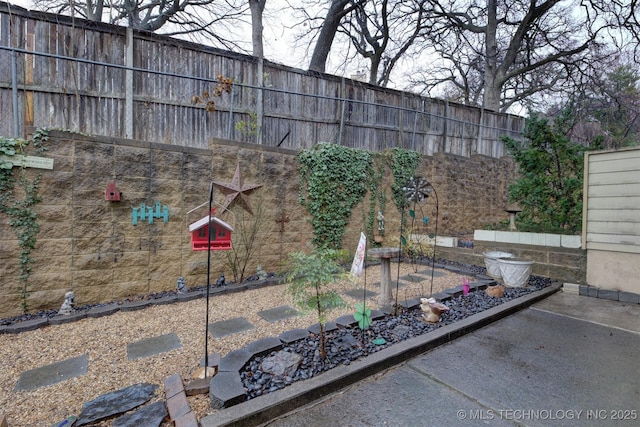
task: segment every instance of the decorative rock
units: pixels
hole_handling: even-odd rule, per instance
[[[75,425],[77,427],[85,425],[129,411],[149,401],[154,396],[158,386],[152,384],[144,383],[142,384],[136,384],[114,392],[102,395],[95,399],[84,404],[80,415]]]
[[[158,401],[143,407],[132,413],[124,415],[113,420],[113,427],[159,427],[168,414],[166,406],[163,401]]]
[[[493,286],[488,286],[486,290],[486,294],[492,297],[498,298],[502,298],[504,296],[505,288],[504,286],[500,285],[495,285]]]
[[[302,361],[302,357],[298,354],[284,351],[278,351],[275,355],[264,359],[261,364],[261,371],[277,376],[286,376],[290,377],[293,376],[300,365]]]
[[[58,313],[60,315],[69,315],[73,313],[75,308],[75,296],[73,291],[68,291],[70,292],[65,293],[65,298],[63,303]]]
[[[206,367],[203,366],[196,368],[192,375],[193,380],[194,379],[200,379],[209,378],[215,376],[217,372],[217,367],[211,367],[206,368],[206,377],[205,374],[205,368]]]

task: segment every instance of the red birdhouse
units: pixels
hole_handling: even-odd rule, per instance
[[[111,182],[107,184],[107,187],[105,191],[105,200],[112,201],[117,201],[117,202],[121,201],[122,194],[118,188],[117,189],[116,184],[115,182]]]
[[[189,230],[191,234],[191,242],[192,250],[196,251],[208,249],[209,237],[210,232],[211,250],[228,250],[232,249],[232,244],[231,240],[233,229],[229,224],[214,216],[215,210],[213,208],[211,215],[202,218],[189,226]]]

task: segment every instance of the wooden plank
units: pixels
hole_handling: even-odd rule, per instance
[[[635,236],[640,236],[640,217],[637,222],[622,222],[613,220],[609,221],[589,221],[587,224],[587,233],[604,234],[624,235]]]
[[[592,161],[598,158],[595,156],[590,156],[590,170],[593,174],[614,172],[629,171],[636,171],[640,174],[640,154],[636,157],[631,155],[634,152],[621,152],[624,153],[628,153],[630,157],[612,159],[603,161]]]
[[[621,172],[616,172],[593,174],[589,174],[589,185],[600,185],[623,184],[637,183],[640,182],[640,171],[623,171]]]
[[[610,221],[612,218],[612,211],[608,209],[593,209],[589,208],[586,212],[587,212],[587,221]],[[628,222],[636,222],[640,221],[640,212],[636,210],[621,210],[619,211],[615,211],[615,217],[617,221]]]
[[[635,245],[621,244],[608,243],[594,242],[586,242],[586,249],[596,250],[617,252],[630,253],[640,253],[640,246]]]
[[[632,196],[628,197],[590,197],[589,202],[588,209],[602,209],[611,211],[620,210],[631,210],[640,211],[640,196]]]
[[[587,242],[607,243],[608,244],[625,245],[636,246],[640,247],[640,235],[636,236],[624,235],[613,234],[593,233],[587,233]]]
[[[616,184],[602,185],[592,185],[588,186],[588,194],[589,198],[594,197],[599,197],[620,196],[624,197],[631,196],[640,196],[640,182],[638,183],[630,183],[623,185]]]

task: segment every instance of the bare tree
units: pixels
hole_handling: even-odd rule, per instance
[[[590,65],[606,56],[600,48],[599,33],[610,25],[601,19],[598,11],[585,2],[556,0],[468,0],[463,2],[451,0],[424,0],[424,15],[429,21],[426,37],[436,56],[443,58],[448,67],[456,71],[443,74],[424,85],[430,89],[438,85],[453,83],[460,91],[465,91],[463,98],[470,101],[482,99],[482,106],[487,109],[505,111],[514,104],[533,97],[538,92],[551,90],[583,77]],[[451,43],[455,43],[456,50],[451,50]],[[473,81],[464,78],[473,75]],[[459,58],[457,52],[463,52]]]
[[[168,35],[189,35],[195,40],[209,43],[227,49],[245,50],[241,34],[238,29],[242,24],[246,24],[249,10],[247,0],[84,0],[34,0],[35,9],[58,14],[65,14],[94,21],[129,26],[135,29],[162,33]]]
[[[353,19],[345,20],[341,25],[339,31],[344,33],[350,40],[357,53],[364,58],[369,59],[369,83],[386,87],[390,80],[391,73],[400,60],[416,42],[424,29],[423,18],[422,0],[408,1],[384,0],[380,2],[372,2],[356,4],[353,13]]]

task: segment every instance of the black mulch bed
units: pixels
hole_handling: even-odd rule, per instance
[[[327,358],[323,359],[320,354],[320,341],[318,336],[313,336],[282,347],[282,351],[297,353],[303,357],[301,364],[293,376],[275,376],[262,372],[261,363],[265,358],[273,356],[276,352],[253,358],[240,373],[242,382],[247,391],[247,399],[251,399],[283,388],[297,381],[308,379],[340,365],[348,365],[353,361],[367,356],[391,345],[424,334],[472,315],[551,285],[551,279],[531,275],[527,288],[506,288],[504,297],[496,298],[489,296],[482,290],[474,291],[465,296],[452,297],[443,302],[451,309],[441,315],[441,321],[435,324],[427,323],[422,320],[422,311],[418,308],[403,311],[396,316],[388,315],[382,319],[373,321],[371,326],[364,332],[357,327],[338,329],[326,333],[326,346]],[[387,343],[377,346],[373,341],[382,337]],[[483,273],[485,269],[477,267],[478,273]]]

